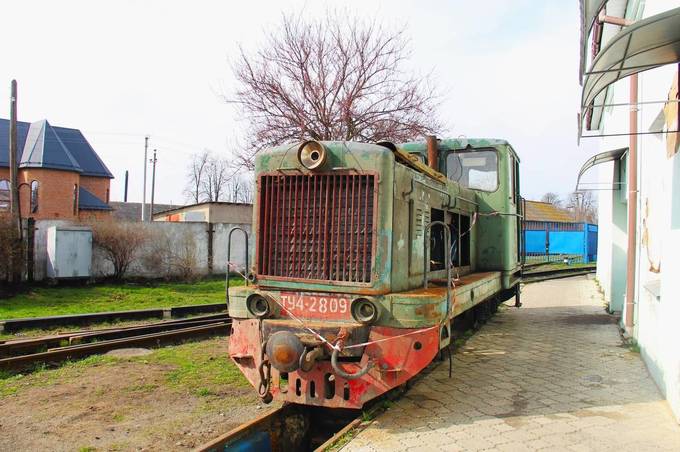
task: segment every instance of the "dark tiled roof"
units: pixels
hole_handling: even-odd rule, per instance
[[[113,178],[113,176],[79,130],[60,127],[53,127],[45,120],[32,123],[17,122],[17,145],[20,167],[40,167],[75,171],[87,176],[95,176]],[[9,167],[9,121],[5,119],[0,119],[0,166]]]
[[[69,150],[72,155],[82,168],[82,175],[89,176],[96,176],[113,178],[113,175],[102,161],[86,139],[80,130],[60,127],[53,127],[59,137]]]
[[[113,210],[110,206],[98,198],[86,189],[79,187],[78,198],[79,209],[88,210]]]
[[[33,167],[57,169],[74,171],[82,173],[82,169],[78,163],[73,157],[68,149],[58,136],[56,132],[45,119],[31,124],[29,128],[19,165],[21,167]]]
[[[9,167],[9,121],[5,119],[0,119],[0,167]],[[20,157],[23,151],[30,124],[23,122],[18,122],[17,127],[17,141],[18,156]]]
[[[567,210],[546,202],[532,201],[527,200],[525,206],[525,220],[530,221],[566,222],[574,222],[574,216]]]
[[[113,201],[108,204],[114,209],[113,217],[122,221],[141,221],[141,215],[142,203],[127,202],[113,202]],[[179,205],[163,204],[154,204],[154,214],[164,211],[180,207]],[[150,208],[150,204],[147,202],[147,212]]]

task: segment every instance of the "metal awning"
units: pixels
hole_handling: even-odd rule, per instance
[[[590,158],[584,163],[579,172],[577,179],[576,187],[575,191],[581,191],[585,190],[579,187],[580,181],[583,174],[596,165],[604,163],[621,159],[628,151],[628,147],[603,152],[595,155]]]
[[[588,39],[595,21],[607,1],[608,0],[580,0],[581,24],[581,43],[580,50],[581,54],[580,63],[580,70],[579,75],[581,78],[585,71],[586,55],[588,44]]]
[[[655,15],[639,21],[627,27],[617,34],[599,53],[593,62],[589,71],[585,73],[582,97],[582,118],[586,109],[591,106],[596,96],[608,86],[617,81],[632,74],[680,61],[680,7]]]

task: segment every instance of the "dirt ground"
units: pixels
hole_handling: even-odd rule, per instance
[[[100,356],[69,364],[57,369],[43,370],[24,376],[4,376],[4,386],[0,386],[0,450],[14,451],[19,450],[89,451],[98,450],[185,450],[199,445],[268,410],[272,406],[262,406],[257,397],[227,358],[228,338],[210,340],[159,349],[147,356],[129,357]]]

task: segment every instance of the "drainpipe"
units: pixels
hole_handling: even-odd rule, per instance
[[[637,169],[637,157],[638,109],[637,105],[638,101],[638,74],[634,74],[630,76],[630,101],[631,107],[629,115],[630,125],[628,167],[628,202],[627,211],[628,215],[627,222],[627,269],[625,311],[624,325],[628,333],[632,334],[634,325],[635,270],[636,248],[637,213],[637,196],[638,192]]]
[[[438,164],[438,156],[437,139],[435,135],[426,135],[427,151],[427,160],[428,166],[436,171],[439,171]]]

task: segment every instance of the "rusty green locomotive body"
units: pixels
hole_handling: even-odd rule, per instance
[[[503,300],[516,294],[521,272],[519,249],[520,230],[519,159],[510,145],[504,140],[472,139],[390,144],[366,144],[350,142],[311,142],[275,148],[259,155],[256,161],[257,198],[254,207],[254,283],[229,290],[229,312],[234,321],[229,353],[261,395],[299,403],[353,408],[402,383],[421,371],[451,339],[451,324],[460,313],[490,299]]]

